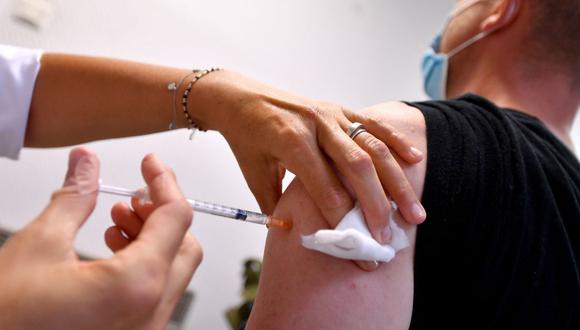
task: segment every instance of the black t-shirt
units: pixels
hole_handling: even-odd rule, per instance
[[[580,329],[580,163],[571,151],[564,145],[536,118],[514,110],[499,108],[484,98],[469,94],[457,99],[441,102],[407,103],[423,112],[426,121],[428,146],[428,162],[422,200],[428,214],[426,222],[418,227],[415,257],[415,291],[411,329]]]

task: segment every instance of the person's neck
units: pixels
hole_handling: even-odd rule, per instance
[[[569,77],[555,74],[546,70],[544,74],[536,74],[532,76],[514,72],[513,70],[495,71],[503,73],[499,75],[481,75],[473,74],[472,77],[480,77],[467,84],[465,91],[473,92],[490,100],[501,107],[511,108],[539,118],[547,127],[550,131],[572,150],[574,149],[570,133],[580,102],[580,92],[572,87],[572,83]]]

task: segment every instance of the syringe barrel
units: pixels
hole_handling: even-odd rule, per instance
[[[187,200],[194,210],[202,212],[236,219],[238,213],[238,209],[224,206],[216,204],[209,203],[201,201],[191,200],[193,199],[187,199]]]
[[[248,211],[241,209],[229,207],[217,204],[210,203],[188,199],[188,201],[194,210],[201,212],[235,219],[245,221],[261,224],[266,224],[268,220],[267,216],[256,212]]]

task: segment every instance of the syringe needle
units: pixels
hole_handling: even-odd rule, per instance
[[[271,217],[268,217],[268,221],[266,225],[269,229],[271,227],[276,227],[290,230],[291,229],[292,229],[293,224],[291,221],[287,220],[280,219]]]
[[[292,221],[275,218],[259,213],[231,207],[191,199],[187,199],[187,201],[192,207],[197,212],[215,215],[241,221],[265,225],[269,228],[276,227],[286,229],[292,229]],[[135,197],[149,202],[149,197],[147,189],[136,190],[132,190],[124,188],[100,184],[99,191],[105,193],[120,196]]]

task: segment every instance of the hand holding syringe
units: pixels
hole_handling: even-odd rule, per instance
[[[258,224],[265,225],[269,228],[272,227],[276,227],[288,229],[292,229],[292,222],[290,221],[273,218],[264,214],[216,204],[190,199],[186,199],[186,200],[194,210],[203,213],[210,214],[233,219]],[[150,201],[149,195],[147,189],[132,190],[124,188],[100,184],[99,188],[99,192],[121,196],[135,197],[145,202]]]

